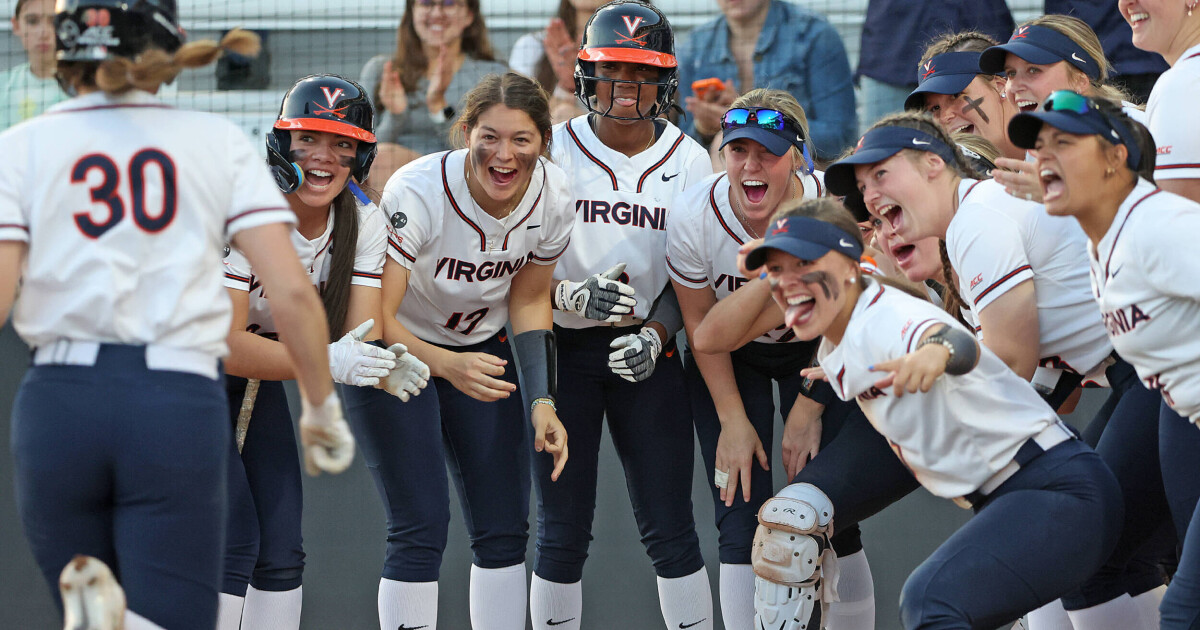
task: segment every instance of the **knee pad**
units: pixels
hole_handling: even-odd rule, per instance
[[[752,546],[752,566],[756,576],[755,608],[758,627],[785,630],[819,630],[829,602],[836,601],[836,557],[829,539],[833,529],[833,507],[831,501],[811,483],[790,484],[763,505],[758,514],[759,523]]]

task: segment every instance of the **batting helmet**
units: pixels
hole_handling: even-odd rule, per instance
[[[57,0],[54,22],[56,39],[57,59],[61,61],[85,61],[100,62],[112,57],[133,58],[151,46],[173,54],[185,42],[185,32],[179,24],[175,0]]]
[[[301,78],[285,95],[274,128],[266,134],[268,162],[278,185],[285,193],[294,192],[303,181],[303,172],[289,159],[291,136],[289,130],[305,130],[331,133],[355,139],[358,143],[352,174],[360,183],[366,179],[377,150],[373,121],[374,116],[373,107],[367,94],[358,83],[337,75],[323,74]]]
[[[651,119],[665,113],[672,104],[674,93],[678,85],[677,61],[674,52],[673,32],[667,19],[657,8],[636,0],[616,0],[597,9],[585,26],[574,73],[576,94],[587,110],[600,115],[623,119]],[[611,105],[604,111],[596,110],[594,100],[598,83],[603,81],[615,84],[620,80],[597,77],[596,64],[600,61],[615,61],[655,66],[662,69],[658,82],[636,82],[640,91],[644,85],[657,87],[657,99],[651,109],[635,118],[610,115]]]

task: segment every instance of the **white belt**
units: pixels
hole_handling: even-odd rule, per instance
[[[177,348],[151,344],[144,346],[146,365],[149,370],[188,372],[216,380],[218,375],[218,361],[215,357],[197,350]],[[66,339],[59,339],[47,345],[40,346],[33,351],[33,365],[59,365],[94,366],[102,343],[93,341],[74,341]]]
[[[1063,442],[1075,438],[1074,433],[1060,420],[1056,420],[1037,434],[1029,438],[1040,446],[1044,452]],[[1014,476],[1021,466],[1015,458],[988,479],[978,488],[977,493],[986,497],[991,494],[1004,483]],[[953,498],[954,503],[964,509],[972,509],[973,505],[966,496]]]

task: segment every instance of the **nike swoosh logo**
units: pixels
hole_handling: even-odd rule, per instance
[[[407,626],[402,623],[397,630],[419,630],[423,628],[428,628],[428,625],[416,626],[411,627]]]
[[[1078,56],[1076,53],[1072,53],[1071,56],[1074,60],[1079,62],[1082,63],[1086,63],[1086,61]]]
[[[839,245],[846,248],[851,248],[853,247],[852,243],[845,241],[846,240],[840,238],[839,241]]]
[[[688,624],[680,623],[678,627],[682,630],[693,627],[703,622],[707,619],[705,618],[698,621]]]
[[[576,618],[569,618],[564,620],[559,621],[555,621],[552,619],[547,619],[547,625],[551,626],[555,626],[570,622]]]
[[[1114,278],[1116,277],[1123,267],[1123,265],[1110,273],[1110,278]]]
[[[666,182],[675,177],[679,175],[680,175],[680,173],[676,173],[672,175],[669,176],[664,173],[661,176],[663,182]]]
[[[912,138],[912,144],[920,146],[921,145],[928,145],[932,143],[929,141],[920,141],[914,138],[913,140]]]
[[[540,224],[534,224],[536,225],[531,225],[527,226],[527,230],[529,230],[536,229],[541,227]]]

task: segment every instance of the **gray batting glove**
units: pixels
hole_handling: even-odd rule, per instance
[[[395,367],[375,387],[382,389],[397,397],[403,402],[407,402],[411,396],[416,396],[427,385],[430,374],[428,366],[416,357],[408,353],[406,346],[397,342],[387,349],[396,356]]]
[[[650,377],[655,369],[656,361],[661,352],[663,344],[657,331],[645,326],[638,334],[624,335],[613,340],[609,346],[615,350],[608,356],[608,366],[613,373],[630,382],[640,382]]]
[[[585,318],[605,322],[616,322],[623,316],[631,313],[636,303],[634,288],[617,280],[625,270],[625,263],[618,263],[603,273],[595,274],[580,282],[564,280],[557,285],[554,296],[555,307],[560,310],[575,313]]]

